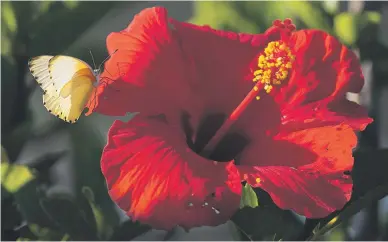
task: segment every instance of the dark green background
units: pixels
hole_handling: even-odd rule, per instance
[[[106,57],[105,38],[109,32],[121,30],[129,23],[135,13],[146,7],[162,4],[168,8],[171,16],[179,20],[209,25],[215,28],[254,33],[263,32],[276,19],[292,18],[299,28],[316,28],[325,30],[334,35],[360,55],[370,87],[363,92],[361,102],[367,106],[375,120],[360,136],[360,147],[355,153],[356,160],[352,175],[355,183],[352,201],[339,216],[336,223],[325,226],[336,213],[324,219],[304,221],[289,211],[282,211],[276,208],[265,193],[258,191],[260,208],[245,208],[232,218],[236,225],[230,229],[236,240],[303,240],[307,239],[330,240],[388,240],[388,214],[383,212],[377,201],[388,194],[388,151],[381,148],[388,143],[387,96],[385,106],[381,101],[388,92],[388,4],[383,2],[270,2],[166,2],[13,2],[1,1],[1,101],[2,177],[2,240],[130,240],[150,230],[148,226],[121,220],[118,211],[108,196],[102,175],[99,169],[99,161],[107,129],[114,119],[95,114],[88,118],[81,118],[77,124],[70,125],[50,116],[41,103],[41,93],[28,71],[27,62],[30,57],[45,54],[65,54],[81,58],[92,64],[88,49],[92,49],[97,63]],[[179,239],[174,229],[157,240]],[[348,227],[356,228],[358,234],[349,233]],[[364,214],[349,220],[362,209]],[[204,239],[199,232],[195,240]]]

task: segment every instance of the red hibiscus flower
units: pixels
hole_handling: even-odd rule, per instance
[[[107,39],[108,52],[117,51],[106,64],[102,79],[93,99],[88,104],[89,112],[97,112],[108,115],[123,115],[129,112],[141,112],[136,117],[127,123],[116,121],[109,131],[108,143],[103,152],[101,165],[112,199],[132,218],[162,229],[168,229],[177,225],[187,228],[204,225],[217,225],[225,222],[238,210],[241,194],[241,181],[245,180],[252,186],[265,190],[280,208],[293,210],[310,218],[322,217],[342,207],[351,198],[352,180],[348,173],[353,164],[352,150],[355,146],[357,139],[354,131],[363,130],[371,121],[363,108],[345,98],[347,92],[360,92],[364,80],[357,57],[333,37],[320,30],[296,30],[291,20],[277,21],[263,34],[238,34],[180,22],[168,17],[166,9],[157,7],[144,10],[138,14],[127,28],[120,32],[110,34]]]

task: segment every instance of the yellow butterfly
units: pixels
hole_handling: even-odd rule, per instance
[[[44,92],[43,99],[43,104],[49,112],[61,119],[69,123],[73,123],[77,121],[84,109],[86,104],[94,91],[98,82],[100,72],[100,68],[96,69],[92,69],[87,63],[79,59],[73,57],[61,55],[53,56],[44,55],[31,58],[28,64],[30,71]],[[109,58],[109,55],[103,62]]]

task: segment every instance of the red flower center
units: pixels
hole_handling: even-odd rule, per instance
[[[183,115],[182,118],[183,129],[186,135],[186,141],[188,146],[196,153],[208,159],[217,161],[222,162],[226,162],[235,159],[238,154],[245,148],[249,141],[244,135],[237,132],[227,132],[220,141],[216,145],[212,150],[213,151],[205,154],[201,152],[205,146],[212,138],[225,121],[228,115],[221,113],[207,115],[203,118],[201,123],[197,129],[197,132],[194,134],[187,115]]]
[[[230,128],[239,118],[253,100],[260,100],[259,92],[263,92],[268,94],[272,94],[276,93],[276,86],[280,86],[286,82],[288,77],[289,71],[292,67],[292,64],[295,58],[290,49],[287,45],[286,41],[281,40],[281,41],[271,41],[257,59],[257,68],[253,73],[254,77],[252,82],[256,83],[251,90],[225,121],[215,134],[202,150],[198,151],[204,156],[210,156],[216,146],[225,136]],[[286,26],[293,26],[290,21],[285,21]],[[286,33],[295,28],[287,29]],[[280,23],[281,28],[283,28],[284,24]],[[276,20],[274,24],[279,24]]]

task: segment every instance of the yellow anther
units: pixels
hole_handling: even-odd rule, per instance
[[[260,100],[260,96],[256,96],[256,100]]]
[[[271,91],[273,87],[272,85],[266,85],[265,84],[264,89],[267,93],[271,92]]]
[[[259,178],[257,178],[255,179],[256,183],[260,183],[261,181],[261,179]]]
[[[255,90],[253,91],[258,91],[258,87],[256,86],[255,85],[253,89]]]
[[[256,82],[260,79],[260,83],[264,84],[264,89],[268,94],[272,90],[274,85],[281,85],[285,81],[289,74],[289,70],[292,68],[292,64],[295,58],[287,44],[281,41],[274,41],[269,43],[257,60],[257,65],[259,69],[253,72],[254,76],[253,81]],[[257,91],[257,87],[255,85],[254,90]],[[259,99],[257,96],[256,98],[258,101]]]
[[[260,70],[256,70],[254,73],[254,76],[257,76],[263,73],[263,70],[259,69]]]
[[[290,62],[288,62],[285,66],[285,67],[290,69],[292,67],[292,63]]]

